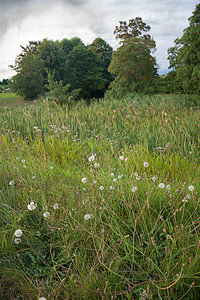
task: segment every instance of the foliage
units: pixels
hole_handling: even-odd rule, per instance
[[[146,32],[150,31],[151,27],[144,22],[143,21],[141,17],[137,17],[134,19],[130,19],[128,25],[126,21],[119,21],[120,25],[119,28],[117,25],[114,32],[114,33],[117,40],[119,39],[121,44],[124,40],[128,39],[133,38],[140,38],[145,40],[149,40],[153,41],[150,35],[148,34],[143,34]]]
[[[88,99],[95,96],[98,91],[104,90],[105,84],[105,80],[103,77],[103,71],[102,64],[96,53],[89,49],[88,49],[83,45],[78,45],[73,49],[69,55],[68,68],[70,75],[69,81],[73,89],[77,87],[81,89],[81,97]]]
[[[141,18],[134,18],[136,19],[129,20],[129,24],[127,25],[126,21],[120,21],[120,27],[116,26],[114,33],[116,35],[116,39],[120,39],[122,44],[116,51],[114,51],[112,60],[108,70],[110,72],[115,76],[115,80],[110,85],[111,89],[121,96],[129,92],[148,92],[150,86],[157,72],[156,66],[156,62],[155,58],[150,54],[155,51],[156,44],[152,37],[148,34],[142,34],[150,30],[150,26],[143,22]]]
[[[42,73],[44,66],[43,61],[35,56],[40,42],[29,42],[29,44],[26,48],[22,47],[22,54],[18,55],[15,61],[15,66],[10,66],[18,73],[12,78],[12,82],[10,84],[12,91],[16,93],[17,95],[22,96],[27,100],[31,100],[35,99],[39,95],[44,93],[44,77]]]
[[[46,88],[50,91],[46,93],[46,95],[48,100],[53,101],[58,104],[67,104],[68,107],[70,107],[73,101],[77,99],[81,91],[81,89],[74,89],[74,90],[70,92],[69,90],[71,86],[70,84],[66,84],[64,87],[62,81],[57,82],[54,78],[55,76],[55,72],[52,74],[48,73],[48,85],[46,85]]]
[[[0,108],[0,124],[2,124],[0,136],[0,246],[0,290],[3,299],[36,299],[43,297],[50,299],[144,299],[199,299],[200,254],[199,233],[199,179],[199,107],[186,108],[180,95],[149,96],[138,94],[129,94],[125,98],[117,99],[109,97],[89,105],[79,102],[69,110],[64,106],[51,106],[48,101],[24,107]],[[18,229],[22,230],[21,240],[15,240],[14,232]],[[159,187],[160,183],[166,184],[164,188]],[[87,178],[87,182],[83,183],[82,178]],[[32,201],[36,206],[29,206]],[[193,98],[184,94],[185,98]]]
[[[45,94],[48,81],[48,73],[54,73],[54,79],[58,82],[62,81],[64,85],[70,84],[71,88],[69,89],[81,89],[80,97],[88,98],[98,96],[102,96],[111,80],[107,70],[108,66],[108,61],[111,49],[112,49],[106,42],[101,39],[101,43],[105,46],[104,51],[107,51],[106,57],[102,55],[101,58],[96,52],[91,50],[93,46],[87,48],[79,38],[76,37],[69,40],[64,38],[61,42],[44,39],[43,41],[35,42],[29,42],[28,46],[22,48],[22,53],[18,55],[15,61],[15,65],[10,67],[18,73],[13,77],[12,90],[26,99],[36,99],[38,95]]]
[[[151,54],[150,48],[155,46],[151,41],[145,41],[140,38],[132,38],[124,41],[122,46],[117,49],[117,51],[114,51],[112,60],[108,70],[117,78],[111,83],[111,88],[117,92],[121,96],[129,92],[136,92],[140,91],[147,92],[155,76],[155,67],[156,63],[155,59]]]
[[[199,94],[200,92],[200,31],[200,4],[197,4],[195,9],[192,15],[188,20],[190,25],[185,29],[182,37],[175,40],[175,46],[168,49],[168,58],[170,63],[170,67],[175,71],[176,79],[179,84],[179,89],[186,93],[195,93]]]
[[[97,38],[87,47],[97,54],[100,59],[102,63],[103,71],[103,76],[105,80],[106,83],[105,84],[107,88],[113,80],[114,79],[112,75],[108,72],[108,68],[111,62],[112,58],[113,49],[112,48],[107,42],[100,38]]]

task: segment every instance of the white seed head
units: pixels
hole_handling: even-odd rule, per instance
[[[23,233],[21,229],[17,229],[14,233],[14,234],[17,238],[21,237]]]
[[[165,186],[165,184],[164,183],[160,183],[159,186],[159,188],[164,188]]]
[[[133,191],[131,192],[136,192],[138,190],[137,186],[133,186],[131,190]]]
[[[85,183],[87,183],[87,178],[82,178],[82,182]]]

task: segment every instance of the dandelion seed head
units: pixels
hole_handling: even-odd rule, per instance
[[[136,192],[138,190],[137,186],[133,186],[131,190],[133,191],[131,192]]]
[[[105,187],[101,186],[98,188],[102,191],[105,189],[103,188]]]
[[[164,183],[161,183],[157,186],[160,186],[158,187],[163,189],[165,186],[165,184]]]
[[[86,214],[84,217],[85,220],[88,220],[92,217],[91,216],[90,214]]]
[[[82,182],[85,183],[87,183],[87,178],[82,178]]]
[[[9,184],[11,186],[15,185],[14,184],[14,181],[10,181]]]
[[[190,185],[192,186],[190,186],[187,188],[191,191],[194,191],[194,186]]]
[[[94,166],[96,168],[100,167],[100,164],[99,163],[95,163]]]
[[[25,163],[25,159],[22,159],[21,162],[24,163]]]
[[[49,218],[50,217],[50,213],[47,211],[43,213],[43,215],[45,218]]]
[[[58,209],[59,208],[59,204],[58,203],[54,203],[53,205],[53,209]]]
[[[124,160],[124,156],[120,156],[119,158],[120,160]]]
[[[113,190],[114,188],[114,186],[110,186],[110,189]]]
[[[14,241],[15,244],[19,244],[21,241],[21,239],[19,238],[15,238]]]
[[[89,158],[89,162],[93,162],[95,160],[95,156],[93,155],[92,154]]]
[[[166,189],[171,190],[171,186],[170,185],[166,185]]]
[[[111,173],[110,176],[113,177],[114,177],[114,173]]]
[[[118,175],[118,179],[120,179],[124,176],[122,174],[120,175]]]
[[[14,235],[18,238],[20,238],[21,237],[23,233],[21,229],[17,229],[14,233]]]
[[[28,210],[30,210],[31,211],[36,209],[37,203],[36,205],[33,201],[31,202],[27,205]]]
[[[144,162],[143,165],[146,169],[149,165],[149,163],[148,162]]]
[[[117,182],[117,179],[115,178],[114,177],[113,182]]]

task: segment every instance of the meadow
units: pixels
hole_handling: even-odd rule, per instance
[[[89,106],[83,101],[73,104],[71,108],[44,100],[40,100],[34,105],[0,107],[0,270],[0,299],[177,299],[199,299],[200,281],[200,193],[200,166],[199,144],[200,140],[200,107],[195,97],[180,95],[162,95],[150,96],[133,94],[120,99],[113,98],[108,95],[99,101],[91,101]]]

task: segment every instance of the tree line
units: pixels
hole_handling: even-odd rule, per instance
[[[185,29],[182,37],[175,40],[175,46],[168,49],[168,57],[171,71],[165,76],[158,76],[158,66],[154,55],[156,48],[156,42],[149,33],[151,28],[139,17],[127,21],[120,21],[114,32],[116,38],[119,42],[119,46],[117,50],[113,51],[112,47],[102,38],[96,38],[90,45],[84,45],[80,38],[76,37],[59,41],[55,41],[44,39],[41,41],[32,41],[25,47],[21,46],[22,52],[16,57],[15,64],[10,67],[17,72],[12,79],[11,87],[13,91],[27,99],[31,100],[36,98],[40,95],[46,94],[54,100],[64,102],[68,99],[82,98],[86,99],[103,97],[105,91],[109,89],[114,93],[120,96],[130,92],[144,92],[148,93],[163,92],[175,92],[180,91],[186,93],[200,93],[200,4],[198,4],[189,20],[189,26]]]

